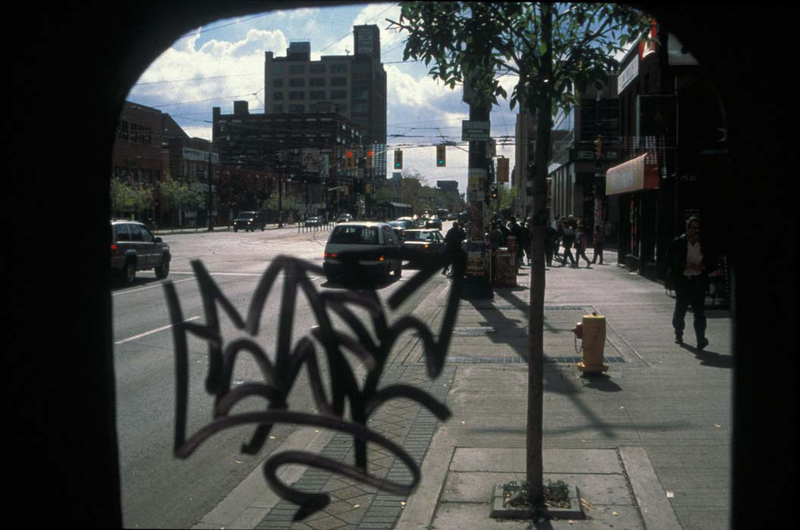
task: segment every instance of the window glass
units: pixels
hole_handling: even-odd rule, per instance
[[[283,95],[284,96],[283,92],[273,92],[273,100],[282,100],[284,99]]]
[[[289,86],[294,87],[304,87],[305,85],[305,79],[303,78],[290,78],[289,81]]]
[[[301,74],[305,73],[305,65],[299,64],[292,64],[294,65],[289,65],[288,70],[290,74]]]
[[[331,78],[331,85],[334,86],[346,86],[347,84],[347,78],[345,77],[333,77],[335,78]]]
[[[310,94],[310,99],[325,99],[325,91],[323,90],[321,91],[311,91]]]
[[[377,244],[379,241],[377,227],[351,226],[340,225],[335,228],[331,235],[329,242],[336,244]]]
[[[315,87],[322,87],[326,86],[326,78],[322,77],[318,78],[311,78],[310,81],[310,86]]]
[[[131,241],[143,241],[143,239],[142,234],[140,230],[139,225],[133,224],[128,224],[131,234]]]
[[[342,90],[335,90],[331,91],[331,98],[334,99],[346,99],[347,96],[346,91]]]
[[[335,63],[331,65],[331,73],[346,73],[347,71],[347,65],[344,63]]]
[[[130,241],[130,233],[127,224],[118,224],[120,225],[115,225],[116,241]]]
[[[277,79],[273,79],[273,83],[272,86],[276,88],[285,86],[283,84],[283,79],[279,78],[275,78]]]
[[[289,100],[304,100],[305,98],[305,93],[301,91],[292,91],[290,92],[289,93]]]
[[[326,65],[322,63],[316,63],[310,65],[310,73],[314,74],[325,73],[326,69],[325,67]]]
[[[151,232],[147,228],[140,226],[139,227],[142,237],[142,241],[149,243],[154,243],[155,239]]]

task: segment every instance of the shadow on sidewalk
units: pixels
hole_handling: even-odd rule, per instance
[[[733,357],[728,355],[724,355],[711,351],[705,350],[701,350],[687,344],[682,344],[680,347],[694,354],[697,359],[701,361],[701,366],[708,366],[717,368],[732,369],[734,365]]]

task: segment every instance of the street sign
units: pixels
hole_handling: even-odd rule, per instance
[[[462,141],[488,141],[490,136],[490,121],[478,121],[462,120]]]

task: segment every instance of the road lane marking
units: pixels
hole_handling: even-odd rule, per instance
[[[118,345],[141,338],[173,327],[173,323],[147,332],[124,339],[116,342],[113,344]],[[187,319],[182,322],[187,322],[199,319],[201,316],[195,316]]]
[[[137,289],[120,291],[112,293],[112,296],[117,296],[119,295],[133,293],[156,288],[162,288],[162,281],[157,284]],[[181,280],[173,281],[173,283],[179,283],[192,280],[194,278],[189,278]]]

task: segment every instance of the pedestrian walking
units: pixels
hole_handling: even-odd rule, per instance
[[[697,348],[702,351],[708,344],[706,336],[705,295],[708,285],[708,273],[716,269],[717,260],[712,250],[705,245],[700,236],[701,223],[698,217],[689,217],[686,232],[672,241],[667,249],[666,258],[670,276],[676,292],[676,302],[673,314],[672,323],[675,335],[675,343],[683,345],[683,335],[685,327],[685,316],[690,305],[694,315],[693,327],[695,332]]]
[[[451,277],[456,268],[456,263],[464,261],[465,257],[462,248],[462,243],[466,238],[466,233],[460,226],[458,222],[454,222],[452,226],[445,236],[445,254],[449,261],[445,266],[441,273]]]
[[[604,236],[602,228],[600,225],[596,225],[594,230],[593,237],[593,258],[591,263],[595,264],[599,256],[599,261],[600,265],[603,265],[603,240]]]
[[[563,248],[562,266],[567,266],[568,262],[571,262],[572,266],[577,267],[577,263],[571,252],[571,249],[575,241],[575,229],[570,219],[564,225],[564,234],[562,238]]]
[[[557,247],[557,232],[555,228],[553,228],[552,224],[547,224],[545,236],[545,254],[547,266],[551,268],[554,252]]]
[[[558,262],[562,257],[559,253],[559,248],[562,243],[564,234],[564,219],[562,218],[557,220],[556,229],[556,238],[554,246],[554,256]]]
[[[531,264],[531,256],[532,234],[531,224],[530,221],[526,220],[523,225],[523,230],[524,238],[523,247],[528,266],[532,265]]]
[[[524,233],[522,228],[516,221],[515,217],[511,217],[509,223],[509,227],[510,235],[516,238],[517,245],[516,258],[516,264],[518,268],[524,265],[523,260],[522,251],[522,247],[524,244]]]
[[[580,227],[577,232],[575,245],[576,251],[576,262],[575,266],[578,267],[578,261],[582,258],[587,262],[587,268],[590,268],[591,262],[588,258],[585,253],[588,243],[588,235],[589,227]]]

